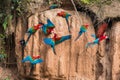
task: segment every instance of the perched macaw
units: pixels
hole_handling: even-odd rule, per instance
[[[30,56],[26,56],[22,61],[23,63],[27,61],[29,61],[30,62],[32,66],[37,64],[43,62],[43,60],[39,58],[38,59],[34,59]]]
[[[55,45],[56,45],[62,42],[71,38],[71,35],[64,36],[60,37],[57,37],[56,33],[53,38],[44,38],[44,43],[48,45],[50,45],[53,50],[54,54],[56,54],[55,49]]]
[[[53,9],[58,8],[60,6],[57,4],[53,4],[48,8]]]
[[[42,26],[42,30],[44,34],[48,35],[52,33],[52,32],[55,27],[55,25],[49,20],[51,19],[47,19],[47,24],[45,24]]]
[[[31,36],[32,35],[39,29],[43,26],[43,23],[40,23],[28,29],[27,34],[28,32],[28,37],[26,41],[24,39],[20,40],[20,44],[23,46],[27,46],[26,45],[29,40]]]
[[[39,59],[40,57],[40,55],[36,56],[32,56],[33,59]]]
[[[96,34],[97,38],[98,38],[102,36],[103,36],[103,35],[106,30],[108,26],[108,24],[104,22],[104,23],[99,26],[97,32],[97,36]]]
[[[88,49],[89,46],[97,44],[103,40],[108,39],[108,36],[104,35],[102,35],[102,36],[96,39],[92,42],[88,42],[86,46]],[[95,38],[97,37],[91,36]]]
[[[81,35],[87,31],[88,27],[87,23],[86,25],[82,25],[80,28],[80,30],[76,39],[75,38],[75,42]]]
[[[70,16],[72,15],[66,12],[62,11],[58,13],[57,14],[57,15],[62,17],[65,18],[67,23],[69,32],[70,32],[70,26],[68,20],[69,16]]]

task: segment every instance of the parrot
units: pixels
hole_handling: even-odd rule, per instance
[[[57,33],[56,35],[55,33],[53,38],[44,38],[44,40],[43,40],[45,44],[50,45],[53,50],[54,54],[56,55],[55,49],[55,45],[56,45],[62,42],[71,38],[71,35],[61,36],[63,37],[57,37]]]
[[[96,34],[97,38],[98,38],[102,36],[103,36],[103,35],[106,30],[108,26],[108,25],[105,21],[103,24],[99,25],[97,32],[97,36]]]
[[[45,24],[42,26],[42,30],[45,35],[47,35],[51,34],[53,30],[55,27],[55,25],[49,20],[51,19],[47,19],[47,24]]]
[[[48,8],[50,9],[54,9],[59,7],[59,5],[57,4],[53,4]]]
[[[88,27],[88,24],[84,25],[83,24],[80,28],[80,30],[76,39],[75,38],[75,42],[78,38],[79,39],[80,36],[87,31]]]
[[[26,56],[22,61],[23,63],[27,61],[29,61],[30,62],[32,66],[37,64],[43,62],[43,60],[39,58],[38,59],[34,59],[30,56]]]
[[[28,37],[26,41],[24,39],[20,40],[20,44],[23,46],[27,46],[26,45],[29,40],[31,36],[32,35],[39,29],[43,26],[43,23],[40,23],[36,25],[31,27],[31,28],[28,29],[27,34],[28,32]]]
[[[96,39],[92,42],[88,42],[86,46],[88,49],[89,46],[97,44],[103,40],[108,39],[108,36],[106,35],[102,35],[102,36]],[[96,37],[92,35],[92,37],[96,38]]]
[[[65,18],[68,26],[68,31],[71,32],[70,30],[70,26],[68,20],[68,18],[72,15],[66,12],[62,11],[58,13],[57,12],[57,16],[61,16],[61,17]]]

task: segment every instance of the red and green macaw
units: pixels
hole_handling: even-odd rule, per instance
[[[32,35],[39,29],[43,26],[43,23],[40,23],[36,25],[31,27],[31,28],[28,29],[27,34],[28,32],[28,37],[26,41],[24,39],[20,40],[20,44],[23,46],[27,46],[26,45],[29,40],[31,36]]]
[[[68,20],[68,18],[72,15],[66,12],[62,11],[58,13],[57,14],[57,15],[62,17],[65,18],[67,23],[69,32],[70,32],[70,26]]]
[[[82,25],[80,28],[80,30],[76,39],[75,38],[75,42],[78,38],[79,39],[80,36],[87,31],[88,27],[87,23],[86,25]]]
[[[108,25],[105,21],[103,24],[99,25],[97,32],[97,36],[96,34],[97,38],[98,38],[102,36],[103,36],[103,35],[106,30],[108,26]]]
[[[59,7],[59,5],[57,4],[53,4],[48,8],[50,9],[54,9]]]
[[[30,62],[32,66],[38,64],[38,63],[42,63],[43,61],[43,60],[39,58],[35,59],[34,59],[30,56],[26,56],[22,61],[23,63],[29,61]]]
[[[95,38],[95,40],[92,42],[88,42],[86,46],[87,48],[92,45],[96,45],[97,44],[103,40],[108,39],[108,36],[104,35],[103,35],[96,39],[96,37],[97,36],[93,35],[91,36]]]
[[[55,25],[49,20],[51,19],[47,19],[47,24],[45,24],[42,26],[42,30],[45,35],[47,35],[51,34],[53,30],[55,27]]]
[[[71,39],[71,35],[64,36],[60,37],[57,37],[57,33],[56,35],[55,33],[53,38],[44,38],[44,43],[48,45],[50,45],[53,50],[54,54],[56,54],[55,49],[55,45],[56,45],[66,40]]]

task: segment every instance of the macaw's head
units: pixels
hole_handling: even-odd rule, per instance
[[[84,25],[86,29],[90,26],[87,24]]]
[[[66,16],[66,12],[62,11],[58,13],[57,12],[57,16],[65,17]]]

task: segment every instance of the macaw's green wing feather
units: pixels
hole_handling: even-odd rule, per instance
[[[63,36],[58,40],[55,41],[55,43],[56,45],[66,40],[71,39],[71,35],[66,35],[68,36]]]
[[[38,64],[38,63],[42,63],[44,61],[41,59],[36,59],[30,63],[33,65]]]
[[[22,61],[23,63],[27,61],[28,61],[32,62],[33,60],[31,56],[26,56]]]

